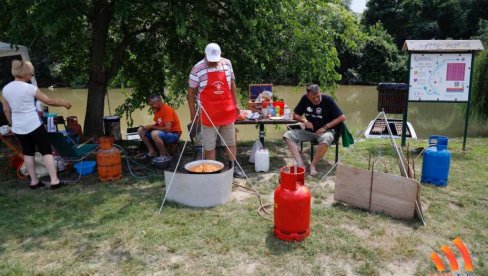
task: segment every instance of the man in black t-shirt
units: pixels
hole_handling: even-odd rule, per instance
[[[314,84],[307,86],[307,93],[302,98],[294,110],[293,119],[298,121],[304,124],[305,129],[295,129],[287,131],[283,136],[289,148],[295,159],[298,166],[305,166],[298,149],[298,142],[307,142],[315,140],[319,143],[318,149],[310,165],[310,175],[317,175],[316,167],[318,163],[322,158],[334,140],[335,128],[346,119],[345,116],[336,104],[332,97],[321,94],[319,85]]]

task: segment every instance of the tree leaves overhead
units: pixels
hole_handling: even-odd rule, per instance
[[[479,26],[479,30],[475,38],[480,39],[483,43],[486,50],[482,51],[475,56],[474,74],[473,78],[471,100],[471,115],[472,115],[482,121],[488,121],[488,48],[488,20],[481,20]]]
[[[468,39],[476,33],[480,19],[488,19],[488,1],[484,0],[430,0],[426,1],[414,0],[369,0],[367,3],[367,8],[364,13],[362,20],[365,25],[373,25],[380,21],[390,35],[394,37],[397,46],[401,47],[406,39],[444,39],[448,38],[457,39]]]
[[[181,0],[159,1],[125,0],[4,0],[0,10],[3,16],[0,20],[0,28],[9,42],[30,46],[33,56],[42,53],[48,53],[50,66],[64,80],[73,86],[89,86],[89,97],[96,97],[99,102],[105,87],[133,87],[133,93],[128,93],[128,100],[116,110],[129,116],[133,110],[144,106],[146,96],[150,94],[163,94],[166,100],[175,106],[183,103],[186,92],[188,75],[193,65],[204,57],[203,48],[211,41],[220,44],[224,56],[232,61],[241,93],[246,94],[248,84],[265,82],[282,83],[296,83],[317,82],[324,88],[333,88],[350,65],[358,72],[357,64],[343,62],[349,66],[341,69],[340,58],[354,57],[361,58],[360,52],[367,40],[357,19],[347,8],[349,1],[339,0],[288,0],[282,1],[260,0],[225,1],[203,0],[199,1]],[[97,29],[97,20],[108,20],[109,24],[107,35],[102,42],[96,34],[104,29]],[[96,125],[103,113],[103,103],[90,116],[84,121]],[[93,128],[91,132],[98,132],[100,128]]]

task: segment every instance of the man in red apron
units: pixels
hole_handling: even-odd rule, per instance
[[[189,105],[191,118],[192,122],[195,116],[200,116],[202,127],[202,142],[205,152],[205,158],[215,160],[215,149],[217,140],[221,137],[227,146],[229,151],[227,155],[229,159],[229,166],[234,168],[234,177],[241,178],[245,177],[244,172],[235,164],[236,148],[235,132],[234,123],[240,112],[236,98],[236,93],[235,78],[230,60],[221,57],[221,51],[219,45],[210,42],[205,49],[205,58],[196,64],[191,71],[189,78],[189,85],[187,98]],[[200,106],[200,112],[196,115],[196,110],[195,99]]]

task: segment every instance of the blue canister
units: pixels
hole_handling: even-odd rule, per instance
[[[424,153],[423,158],[422,171],[421,182],[433,184],[437,186],[447,186],[448,182],[448,178],[450,166],[451,154],[449,150],[447,150],[448,141],[448,137],[435,135],[429,137],[429,145],[428,149]]]

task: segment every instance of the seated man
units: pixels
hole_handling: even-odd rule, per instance
[[[283,137],[287,143],[289,148],[295,159],[298,166],[305,166],[299,152],[297,143],[302,142],[307,142],[315,140],[319,143],[318,149],[310,165],[310,175],[317,175],[316,167],[318,163],[322,158],[334,140],[335,128],[346,119],[342,112],[336,104],[332,97],[324,95],[320,93],[320,87],[315,84],[307,86],[307,93],[302,98],[294,110],[293,119],[305,124],[305,129],[300,129],[290,130],[284,133]],[[301,117],[305,114],[305,118]]]
[[[148,158],[156,157],[155,161],[164,162],[171,160],[171,156],[167,152],[165,144],[169,144],[178,142],[182,132],[179,119],[174,109],[162,102],[161,96],[156,95],[148,97],[148,103],[154,112],[154,125],[141,126],[138,130],[139,135],[144,143],[148,147],[148,152],[145,156]]]

